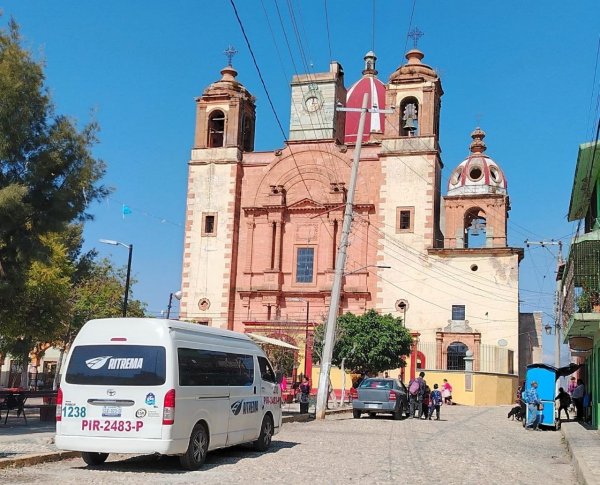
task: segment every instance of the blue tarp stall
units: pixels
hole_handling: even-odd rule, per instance
[[[535,381],[539,384],[537,390],[539,398],[543,405],[541,425],[560,429],[560,422],[558,419],[555,398],[557,394],[556,382],[559,377],[565,377],[576,371],[580,366],[576,364],[571,364],[568,366],[557,368],[551,365],[539,363],[535,363],[527,366],[526,381],[526,389],[530,389],[531,382]],[[527,417],[524,421],[524,425],[533,420],[527,406]]]

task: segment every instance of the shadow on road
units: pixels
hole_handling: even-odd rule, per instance
[[[134,473],[165,473],[172,474],[189,473],[189,471],[185,470],[180,467],[179,458],[175,456],[147,455],[140,455],[118,461],[109,461],[97,467],[85,466],[77,466],[72,468],[77,469],[95,469],[105,471],[114,471]],[[229,448],[224,448],[209,452],[204,464],[199,471],[212,469],[221,465],[237,463],[239,460],[257,458],[264,454],[276,453],[282,449],[292,448],[299,443],[294,442],[274,440],[270,449],[266,452],[259,452],[255,451],[248,445],[239,445]]]

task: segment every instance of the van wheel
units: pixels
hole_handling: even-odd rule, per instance
[[[255,449],[259,451],[266,451],[270,447],[273,435],[273,423],[272,418],[267,414],[263,419],[263,420],[259,437],[253,444]]]
[[[206,458],[208,447],[208,432],[203,424],[198,423],[193,429],[191,435],[187,451],[182,455],[180,457],[180,462],[181,466],[189,470],[197,470],[204,462]]]
[[[81,452],[81,456],[85,463],[90,466],[97,466],[103,464],[106,460],[108,456],[108,453],[85,452]]]

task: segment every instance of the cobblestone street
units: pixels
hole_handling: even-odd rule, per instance
[[[176,458],[164,457],[111,455],[105,465],[97,469],[88,469],[80,458],[19,469],[0,470],[0,479],[6,483],[126,483],[130,484],[167,483],[311,483],[410,483],[479,484],[483,483],[506,484],[522,483],[567,484],[576,483],[574,472],[559,433],[552,431],[537,432],[525,431],[520,424],[506,419],[508,407],[480,408],[455,406],[442,407],[442,421],[407,420],[393,421],[387,417],[352,419],[351,414],[331,416],[324,422],[297,423],[285,424],[269,453],[261,454],[242,447],[211,452],[203,469],[196,472],[182,472]]]

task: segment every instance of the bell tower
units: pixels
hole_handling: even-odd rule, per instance
[[[194,143],[194,149],[215,148],[235,148],[248,152],[253,151],[254,147],[255,123],[256,116],[255,107],[255,99],[236,78],[238,73],[231,64],[221,70],[221,79],[208,87],[201,96],[196,99],[196,125]]]
[[[441,102],[443,91],[440,78],[433,68],[423,63],[424,53],[415,48],[405,54],[407,62],[396,69],[391,75],[387,86],[385,108],[395,107],[394,112],[385,115],[380,157],[385,181],[385,212],[386,225],[395,227],[396,236],[406,244],[423,251],[442,246],[443,238],[440,228],[440,195],[442,162],[439,141],[439,125]]]
[[[182,281],[181,317],[212,326],[233,328],[234,293],[238,254],[234,249],[238,246],[239,229],[239,212],[243,171],[242,162],[245,154],[254,150],[255,117],[255,97],[236,79],[237,72],[230,62],[235,51],[230,47],[226,52],[230,63],[221,70],[221,78],[206,88],[200,97],[196,98],[196,121],[193,146],[189,163],[187,200]]]

